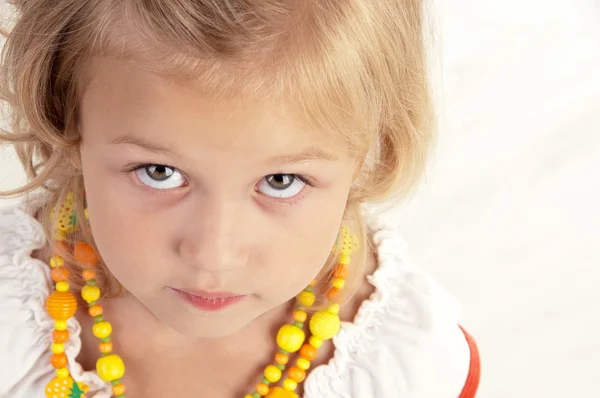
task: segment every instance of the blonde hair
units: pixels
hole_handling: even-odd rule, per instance
[[[18,9],[18,18],[8,36],[3,52],[0,93],[10,110],[10,131],[3,131],[0,140],[13,144],[29,178],[27,185],[2,195],[9,196],[31,192],[39,188],[49,191],[49,199],[39,215],[51,240],[53,225],[49,214],[70,191],[74,193],[80,212],[83,206],[83,183],[80,170],[65,159],[78,159],[79,130],[78,123],[80,101],[93,63],[105,57],[126,58],[151,71],[174,79],[193,79],[201,83],[206,94],[224,98],[252,98],[271,103],[285,103],[288,109],[308,127],[332,133],[358,158],[366,157],[362,173],[350,192],[346,219],[364,243],[368,240],[359,213],[359,204],[400,200],[408,195],[422,177],[433,138],[433,116],[426,68],[425,13],[423,0],[99,0],[21,0],[12,2]],[[81,232],[93,243],[92,235],[84,228]],[[334,260],[323,269],[325,275]],[[103,267],[109,286],[110,276]],[[77,272],[81,265],[72,264]]]

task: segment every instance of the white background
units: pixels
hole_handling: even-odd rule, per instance
[[[439,50],[434,74],[440,114],[440,142],[427,179],[419,193],[393,215],[418,261],[464,303],[463,324],[479,341],[483,363],[483,375],[479,398],[541,398],[600,397],[600,99],[600,0],[439,0],[433,10]],[[2,151],[0,161],[0,189],[14,187],[23,177],[11,152]]]

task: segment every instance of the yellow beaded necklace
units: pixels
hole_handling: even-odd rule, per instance
[[[100,290],[96,283],[96,273],[94,269],[99,262],[99,257],[87,242],[77,242],[71,247],[66,241],[67,235],[73,233],[77,227],[74,209],[76,205],[70,192],[57,214],[52,214],[56,226],[54,256],[50,259],[51,275],[55,285],[55,291],[47,298],[46,309],[55,322],[55,329],[52,334],[52,354],[50,362],[56,370],[56,376],[48,383],[45,391],[47,398],[83,398],[89,387],[73,380],[67,367],[68,363],[64,344],[68,339],[67,322],[77,312],[77,300],[69,290],[70,271],[64,265],[65,254],[72,251],[74,259],[88,268],[81,273],[86,283],[81,292],[82,297],[88,305],[88,313],[94,318],[93,333],[100,341],[98,348],[101,355],[96,364],[96,371],[101,379],[112,384],[112,393],[115,398],[125,398],[125,387],[120,381],[125,372],[125,366],[120,356],[114,353],[111,340],[112,326],[103,316],[103,307],[96,303],[100,297]],[[307,311],[316,302],[313,290],[317,280],[313,280],[296,298],[297,304],[293,315],[294,323],[284,325],[279,329],[276,340],[279,349],[274,358],[274,362],[266,367],[261,381],[257,383],[253,392],[248,394],[243,398],[299,398],[295,390],[305,380],[307,371],[324,341],[333,338],[340,329],[339,304],[330,304],[327,309],[314,313],[309,320],[310,336],[307,343],[303,328],[307,318]],[[346,227],[342,227],[340,244],[333,248],[335,254],[339,254],[339,260],[333,272],[331,286],[326,295],[330,303],[344,286],[352,253],[357,249],[357,240]],[[284,378],[284,373],[290,354],[300,352],[295,365],[289,368]],[[281,386],[275,385],[283,379]],[[87,208],[84,214],[87,220]]]

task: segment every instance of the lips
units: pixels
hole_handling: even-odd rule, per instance
[[[212,292],[196,290],[181,289],[169,288],[183,300],[194,307],[203,311],[212,312],[219,311],[238,303],[246,299],[249,295],[241,295],[229,292]]]

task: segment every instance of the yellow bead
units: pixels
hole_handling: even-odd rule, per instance
[[[318,349],[319,348],[322,346],[323,342],[324,341],[314,336],[311,336],[309,339],[309,344]]]
[[[105,338],[110,336],[112,332],[112,326],[109,322],[105,321],[100,322],[96,323],[92,326],[93,333],[96,337],[100,339]]]
[[[297,387],[297,383],[294,381],[290,379],[286,379],[283,383],[283,387],[288,391],[294,391]]]
[[[69,377],[69,370],[66,368],[61,368],[56,370],[56,374],[58,378],[63,379]]]
[[[305,339],[305,335],[303,330],[293,325],[287,324],[281,327],[277,335],[277,343],[279,347],[288,352],[295,352],[299,350],[303,343]]]
[[[86,220],[90,219],[89,218],[89,215],[88,210],[86,207],[84,210],[84,215]]]
[[[345,285],[345,281],[343,279],[337,278],[332,281],[332,286],[337,288],[339,289],[343,289]]]
[[[51,345],[51,349],[54,354],[59,354],[63,353],[65,349],[64,344],[60,343],[54,343]]]
[[[300,369],[307,370],[310,368],[310,361],[304,358],[298,358],[296,362],[296,364]]]
[[[339,313],[340,308],[339,304],[335,303],[337,304],[333,304],[328,307],[327,310],[329,312],[336,315]]]
[[[278,382],[281,378],[282,372],[278,368],[273,365],[270,365],[265,368],[264,375],[267,380],[272,383],[274,383]]]
[[[350,255],[345,252],[343,252],[340,257],[339,261],[337,261],[341,264],[347,265],[350,264]]]
[[[247,394],[243,397],[246,398],[254,398],[252,395],[248,394]]]
[[[297,297],[298,301],[303,305],[307,307],[309,307],[313,305],[315,300],[315,295],[311,292],[302,291]]]
[[[69,283],[64,281],[62,281],[56,283],[56,290],[61,292],[65,292],[69,290]]]
[[[67,328],[67,321],[65,320],[56,320],[55,323],[55,329],[58,330],[66,330]]]
[[[99,299],[100,295],[100,291],[99,287],[95,286],[89,286],[87,285],[82,288],[81,294],[84,300],[89,303],[90,302],[96,301]]]
[[[99,376],[102,380],[109,382],[120,379],[122,378],[125,372],[124,364],[122,360],[117,354],[111,354],[106,356],[99,358],[96,364],[96,369]]]
[[[335,314],[329,311],[319,311],[312,316],[309,325],[311,333],[318,338],[322,340],[327,340],[333,338],[338,332],[340,328],[340,321],[339,317]]]
[[[50,264],[52,268],[61,267],[59,266],[64,266],[64,259],[61,257],[59,256],[55,256],[50,259]]]

